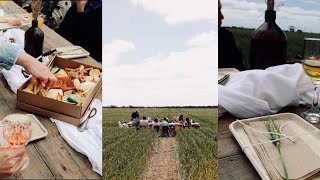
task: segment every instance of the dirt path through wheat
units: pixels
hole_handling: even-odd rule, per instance
[[[160,137],[158,146],[154,151],[152,155],[147,162],[146,170],[142,177],[143,177],[144,180],[154,179],[152,180],[177,180],[181,179],[180,176],[178,169],[178,161],[175,156],[177,143],[175,139],[176,138],[161,138]]]

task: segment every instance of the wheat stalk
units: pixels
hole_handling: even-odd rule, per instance
[[[32,0],[31,7],[32,11],[32,15],[33,19],[36,19],[36,21],[38,17],[40,12],[42,1],[43,0]]]
[[[282,156],[280,148],[280,132],[279,128],[271,118],[266,122],[266,126],[268,130],[271,134],[270,133],[271,137],[270,140],[272,140],[274,145],[276,146],[279,152],[281,160],[285,175],[286,179],[286,180],[290,179],[288,178],[288,174],[287,169]]]

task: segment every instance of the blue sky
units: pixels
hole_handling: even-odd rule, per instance
[[[276,22],[283,30],[287,30],[289,26],[293,26],[297,29],[301,29],[302,31],[320,33],[320,0],[284,0],[286,1],[275,0],[276,4],[281,6],[276,7],[277,14],[277,18]],[[225,18],[222,26],[239,26],[253,28],[258,28],[264,21],[264,10],[266,9],[266,5],[264,0],[221,0],[222,4],[222,13],[224,14]]]
[[[103,101],[105,106],[110,105],[133,105],[156,106],[179,105],[217,105],[217,90],[216,86],[217,78],[217,0],[118,0],[116,1],[108,0],[103,2],[104,9],[103,14],[103,68],[104,72],[103,91]]]

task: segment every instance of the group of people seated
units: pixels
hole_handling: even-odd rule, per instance
[[[196,128],[200,127],[200,124],[188,118],[188,117],[184,119],[183,115],[178,116],[174,116],[170,121],[169,118],[165,117],[162,119],[156,118],[152,119],[148,117],[144,116],[140,120],[139,117],[139,110],[137,110],[131,114],[131,122],[125,122],[121,123],[119,120],[119,127],[124,128],[134,127],[138,130],[142,127],[146,128],[149,127],[154,131],[159,132],[161,127],[168,127],[168,129],[177,129],[174,127],[178,126],[183,128],[188,128],[192,127]]]

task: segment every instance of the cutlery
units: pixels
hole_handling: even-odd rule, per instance
[[[87,116],[83,122],[78,126],[78,131],[82,132],[86,130],[87,128],[87,126],[89,119],[95,116],[97,112],[97,109],[93,107],[90,111],[90,108],[88,112],[90,112],[85,116]]]

